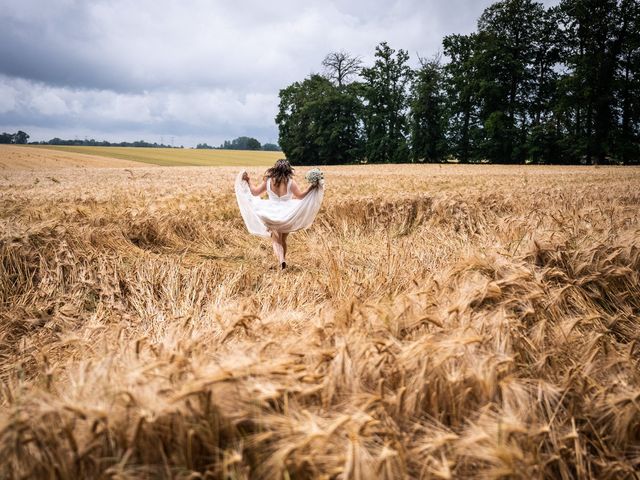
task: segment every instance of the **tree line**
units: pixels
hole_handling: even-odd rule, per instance
[[[343,51],[330,53],[323,61],[323,74],[314,74],[281,90],[278,115],[279,145],[293,163],[306,164],[433,162],[550,163],[560,164],[591,163],[640,164],[640,3],[636,0],[561,0],[559,5],[548,8],[534,0],[505,0],[493,4],[480,15],[476,32],[467,35],[451,34],[442,40],[442,55],[418,59],[418,68],[409,67],[409,55],[404,49],[394,50],[384,41],[376,47],[373,65],[364,66],[360,58]]]
[[[258,151],[256,150],[271,151],[280,151],[280,147],[276,144],[270,143],[261,144],[258,140],[252,137],[244,136],[240,136],[230,141],[226,140],[218,147],[211,146],[206,143],[201,143],[197,144],[196,149],[213,149],[236,150],[251,150]]]
[[[0,134],[0,144],[24,144],[66,146],[100,146],[123,147],[173,148],[184,148],[183,146],[175,147],[161,143],[154,142],[152,143],[142,140],[131,142],[117,142],[101,141],[93,139],[63,139],[56,137],[47,141],[28,142],[30,136],[25,132],[19,131],[13,134],[5,133]],[[241,136],[231,141],[226,140],[218,149],[246,150],[281,151],[280,147],[276,144],[270,143],[261,144],[257,139],[245,136]],[[217,149],[205,143],[201,143],[196,146],[197,149]]]
[[[29,136],[26,132],[20,130],[14,134],[4,132],[0,134],[0,144],[25,144],[28,142]]]
[[[79,140],[81,139],[63,139],[56,137],[47,141],[30,142],[30,144],[39,145],[70,146],[83,146],[126,147],[159,148],[184,148],[182,145],[178,147],[161,143],[153,142],[153,143],[141,140],[130,142],[111,142],[103,140],[87,139]]]

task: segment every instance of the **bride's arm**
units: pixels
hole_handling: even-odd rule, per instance
[[[245,172],[243,176],[243,180],[247,182],[248,185],[253,196],[258,196],[265,192],[266,190],[266,181],[263,181],[259,186],[255,187],[252,186],[249,177],[247,173]]]
[[[300,189],[295,181],[293,181],[291,185],[291,190],[295,199],[301,199],[305,198],[308,193],[317,188],[317,185],[310,185],[304,192],[300,190]]]

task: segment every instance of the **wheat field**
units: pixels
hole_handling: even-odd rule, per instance
[[[601,478],[637,478],[640,465],[640,169],[627,168],[419,165],[327,168],[325,202],[312,228],[291,235],[287,271],[278,271],[268,242],[248,235],[238,212],[232,187],[236,168],[193,167],[114,169],[0,171],[0,459],[0,479],[150,478],[209,479]],[[254,178],[265,169],[251,167]]]

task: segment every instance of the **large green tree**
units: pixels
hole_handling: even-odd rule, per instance
[[[438,162],[443,161],[447,153],[447,144],[445,135],[447,122],[446,113],[446,98],[444,92],[443,74],[439,56],[431,60],[420,59],[420,68],[415,71],[411,89],[410,106],[411,155],[414,161]]]
[[[625,163],[640,163],[640,3],[636,0],[623,0],[620,5],[619,23],[620,27],[620,34],[622,38],[618,68],[616,74],[614,91],[616,98],[616,104],[619,115],[617,121],[618,128],[616,138],[616,152],[619,159]]]
[[[537,88],[541,73],[546,74],[544,60],[537,58],[541,47],[545,46],[543,34],[545,11],[541,3],[530,0],[505,0],[493,4],[484,11],[478,22],[478,39],[476,56],[478,94],[480,98],[480,117],[484,127],[484,140],[481,146],[483,157],[495,163],[523,163],[528,157],[526,142],[535,108],[540,109],[541,105],[536,105],[536,95],[543,93]]]
[[[451,59],[444,68],[445,78],[445,87],[447,95],[447,110],[449,121],[447,136],[452,154],[459,162],[464,163],[478,159],[478,153],[477,146],[479,142],[480,132],[478,112],[479,106],[476,54],[477,35],[456,35],[447,36],[443,40],[444,54]]]
[[[561,80],[561,99],[559,106],[563,120],[564,146],[563,153],[564,157],[575,161],[580,160],[599,163],[606,162],[612,154],[615,128],[615,84],[614,80],[619,64],[619,60],[625,39],[619,23],[620,17],[619,3],[615,0],[563,0],[560,5],[560,24],[563,34],[561,45],[563,49],[562,56],[567,73]]]
[[[528,99],[526,111],[529,125],[526,147],[527,156],[529,160],[535,163],[561,163],[560,140],[560,124],[555,113],[555,106],[557,99],[559,73],[558,68],[560,57],[560,33],[558,27],[558,12],[555,7],[542,12],[541,16],[535,24],[536,30],[531,46],[533,55],[532,62],[529,66],[530,74],[530,82],[528,86]]]
[[[408,122],[407,118],[408,100],[407,90],[412,76],[412,71],[408,64],[409,54],[401,49],[396,52],[385,41],[376,47],[374,66],[362,69],[361,74],[364,80],[364,90],[365,106],[363,119],[366,138],[365,155],[368,162],[375,163],[399,163],[409,161],[409,149],[407,141],[408,133]]]
[[[279,111],[276,119],[279,129],[279,144],[289,160],[296,164],[334,164],[355,162],[361,155],[361,134],[360,119],[362,107],[357,92],[358,84],[335,86],[325,76],[313,75],[303,81],[295,83],[280,91]]]

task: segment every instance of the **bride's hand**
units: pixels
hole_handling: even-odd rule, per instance
[[[249,182],[249,176],[247,172],[244,172],[242,178],[242,180],[247,182],[248,184]]]

